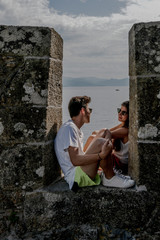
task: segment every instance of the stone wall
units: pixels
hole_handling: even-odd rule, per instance
[[[1,190],[0,195],[3,199],[9,197],[12,206],[15,201],[16,195],[21,193],[22,190],[31,191],[36,188],[50,183],[60,175],[60,170],[54,154],[53,141],[56,133],[62,122],[62,69],[63,47],[63,39],[56,33],[54,29],[42,27],[28,27],[0,26],[0,188]],[[3,205],[5,208],[7,201]],[[12,197],[9,195],[12,191]]]
[[[133,26],[129,33],[129,64],[130,86],[130,162],[129,170],[132,177],[136,179],[137,184],[142,184],[147,186],[147,189],[159,191],[160,181],[159,174],[160,176],[160,22],[153,22],[149,23],[140,23]]]
[[[1,103],[0,108],[0,240],[54,240],[91,240],[103,239],[136,240],[156,240],[160,238],[159,226],[160,222],[159,197],[159,116],[160,85],[158,72],[160,51],[159,47],[160,23],[152,23],[148,24],[135,24],[130,32],[130,164],[129,168],[130,172],[140,186],[136,186],[131,189],[115,189],[102,186],[81,188],[76,193],[69,190],[68,185],[63,179],[54,181],[61,174],[53,151],[53,139],[61,124],[62,86],[62,39],[53,29],[45,28],[0,26],[0,99]]]

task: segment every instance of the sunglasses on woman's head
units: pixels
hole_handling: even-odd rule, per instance
[[[122,113],[120,114],[124,116],[128,114],[126,111],[122,111],[121,108],[117,108],[117,112],[120,113]]]

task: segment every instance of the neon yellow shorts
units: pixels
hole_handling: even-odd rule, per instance
[[[74,181],[77,182],[79,187],[92,186],[99,185],[101,181],[101,179],[99,175],[97,174],[94,179],[93,181],[90,177],[89,179],[89,177],[81,168],[80,166],[76,167],[75,176],[75,177]]]

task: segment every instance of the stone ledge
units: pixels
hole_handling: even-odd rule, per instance
[[[80,226],[88,224],[92,226],[99,226],[103,224],[107,224],[122,229],[131,229],[144,228],[148,223],[156,206],[156,201],[154,195],[146,191],[137,191],[136,188],[130,189],[119,189],[107,188],[101,185],[96,187],[87,187],[81,189],[76,193],[68,189],[68,185],[62,180],[45,188],[37,190],[31,193],[27,193],[25,198],[24,217],[28,231],[57,231],[58,229],[67,228],[72,225],[76,226]]]
[[[68,189],[68,184],[62,179],[60,179],[46,187],[40,188],[32,192],[26,192],[23,207],[23,209],[15,209],[10,212],[7,218],[6,213],[2,212],[0,214],[2,221],[0,225],[0,239],[29,240],[82,240],[114,239],[125,240],[158,240],[160,236],[159,228],[160,216],[158,201],[158,194],[149,192],[145,188],[141,186],[128,189],[123,189],[107,188],[101,185],[96,187],[88,187],[80,189],[76,193]],[[5,218],[8,219],[8,225],[6,225]]]

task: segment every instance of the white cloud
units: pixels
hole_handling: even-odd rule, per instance
[[[159,21],[160,13],[159,11],[160,7],[160,1],[158,0],[132,0],[128,1],[127,7],[122,11],[125,15],[127,19],[136,19],[142,21],[155,21],[158,19]]]
[[[0,0],[0,24],[15,25],[28,25],[47,26],[55,28],[56,31],[59,32],[64,40],[64,75],[72,77],[93,76],[103,78],[122,78],[128,76],[128,33],[133,24],[137,22],[160,21],[160,16],[159,10],[160,8],[160,0],[118,0],[126,2],[126,7],[122,9],[120,13],[113,14],[108,17],[99,17],[80,15],[76,16],[71,15],[61,14],[54,9],[49,9],[49,0]]]

